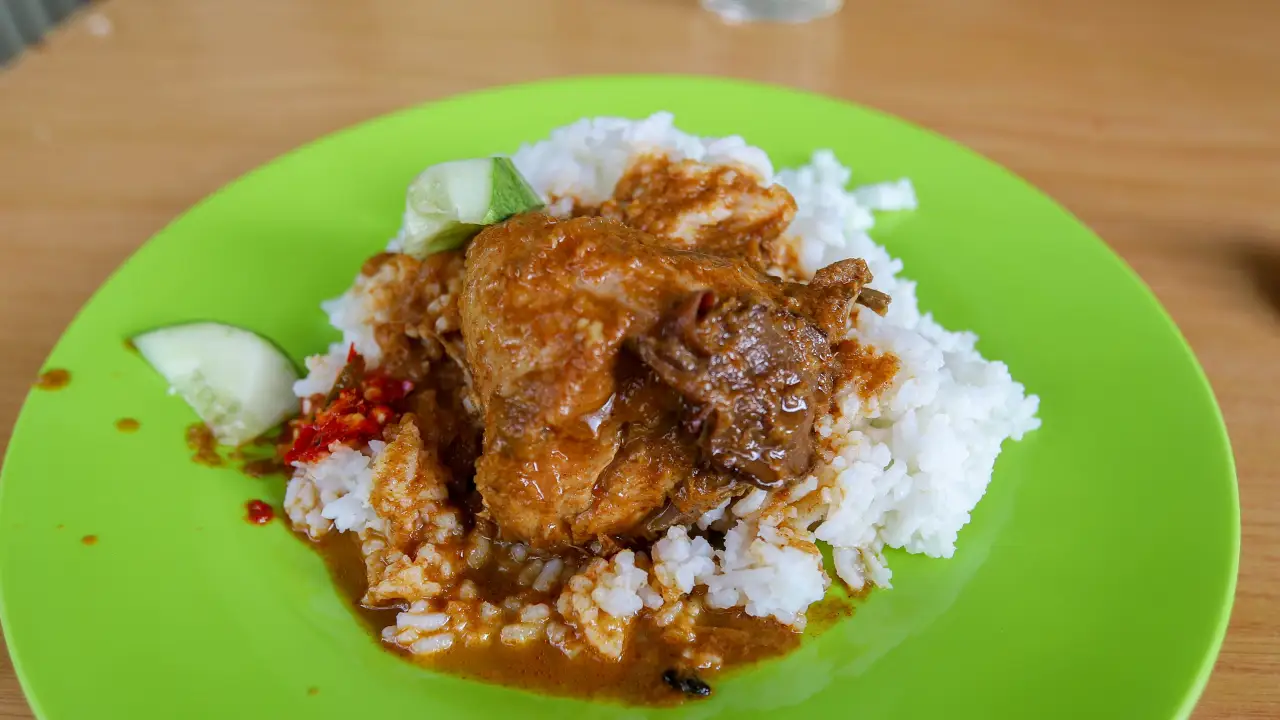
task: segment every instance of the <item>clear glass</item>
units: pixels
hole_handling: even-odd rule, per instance
[[[806,22],[833,14],[843,6],[843,0],[700,0],[702,7],[716,13],[725,21],[733,23],[758,22],[776,22],[799,23]]]

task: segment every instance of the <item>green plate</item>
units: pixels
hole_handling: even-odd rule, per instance
[[[867,182],[910,176],[919,191],[921,210],[888,217],[875,232],[920,283],[919,300],[947,326],[978,331],[983,354],[1006,361],[1017,379],[1042,398],[1043,428],[1005,448],[989,492],[962,533],[955,559],[941,561],[891,552],[895,590],[874,592],[849,619],[785,657],[724,679],[711,700],[651,714],[695,718],[855,717],[860,718],[1166,718],[1187,716],[1204,684],[1227,625],[1240,546],[1238,499],[1227,435],[1207,381],[1173,323],[1133,273],[1076,219],[1015,176],[965,149],[895,119],[831,99],[773,87],[705,78],[603,77],[551,81],[482,92],[401,112],[335,135],[270,163],[212,196],[157,235],[94,296],[53,350],[46,366],[70,369],[73,381],[59,392],[32,391],[17,425],[3,473],[0,522],[3,625],[23,686],[40,718],[417,717],[636,718],[646,711],[539,696],[427,672],[381,650],[350,612],[317,556],[278,522],[261,528],[244,522],[244,503],[253,497],[281,503],[284,484],[193,465],[181,437],[194,416],[121,341],[138,330],[193,319],[215,319],[261,331],[299,359],[335,339],[316,303],[345,289],[363,258],[381,248],[397,228],[406,184],[423,166],[445,159],[509,151],[581,116],[672,111],[682,129],[708,135],[739,134],[770,152],[776,167],[800,164],[814,148],[831,147]],[[124,435],[113,426],[123,416],[141,420],[140,431]]]

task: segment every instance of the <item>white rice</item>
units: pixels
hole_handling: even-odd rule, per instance
[[[353,531],[358,532],[380,522],[369,502],[373,481],[373,456],[381,452],[385,445],[380,440],[369,443],[368,454],[335,444],[328,456],[314,463],[297,463],[294,475],[286,489],[284,507],[295,527],[306,532],[312,539],[319,539],[335,526],[340,532]]]
[[[371,290],[377,287],[381,281],[394,275],[396,269],[390,264],[386,264],[372,277],[357,276],[351,288],[340,297],[322,303],[322,309],[328,314],[331,325],[343,333],[342,343],[331,347],[330,354],[336,348],[342,353],[344,365],[346,351],[353,346],[369,366],[375,366],[380,362],[382,353],[373,331],[373,323],[383,319],[376,305],[376,301]]]
[[[669,529],[665,537],[656,542],[653,548],[655,562],[653,570],[654,579],[661,587],[674,590],[676,594],[683,595],[691,593],[696,585],[705,585],[716,573],[714,550],[704,537],[690,538],[685,528],[676,526]]]
[[[914,198],[905,198],[901,182],[891,190],[842,192],[851,175],[830,152],[816,152],[809,167],[780,173],[777,179],[795,195],[799,211],[791,231],[803,230],[803,257],[820,256],[818,266],[847,257],[863,257],[874,276],[873,286],[894,298],[886,317],[860,312],[853,338],[899,357],[902,366],[892,385],[868,408],[859,408],[855,398],[847,400],[844,416],[854,420],[832,430],[843,439],[831,505],[815,536],[838,548],[846,570],[840,577],[857,588],[866,572],[877,585],[888,586],[890,574],[879,553],[886,546],[937,557],[952,557],[958,532],[986,490],[1003,440],[1018,439],[1038,426],[1038,398],[1016,383],[1003,363],[984,360],[975,349],[977,338],[973,333],[947,331],[917,307],[914,282],[898,276],[903,266],[866,234],[875,222],[859,198],[890,208],[915,206]]]
[[[305,361],[308,372],[307,376],[293,384],[293,392],[297,397],[305,399],[315,395],[327,395],[333,387],[346,362],[348,347],[339,342],[330,346],[329,350],[326,354],[310,356]]]
[[[801,531],[794,534],[770,524],[741,520],[725,535],[725,548],[715,552],[716,572],[706,579],[708,606],[715,608],[743,607],[747,614],[758,617],[772,617],[786,624],[803,627],[805,608],[823,597],[830,582],[823,569],[821,555],[808,533]]]
[[[564,566],[563,561],[558,558],[553,558],[543,565],[532,583],[532,588],[537,591],[542,592],[549,592],[559,578]]]
[[[644,595],[652,596],[652,590],[642,594],[642,590],[648,587],[648,574],[635,565],[635,554],[629,550],[618,553],[609,560],[594,558],[582,571],[569,579],[557,602],[557,609],[562,619],[598,653],[609,659],[620,659],[637,615],[646,606]]]
[[[644,606],[639,593],[640,588],[648,584],[648,574],[635,566],[635,554],[628,549],[615,555],[606,567],[593,579],[595,584],[590,593],[591,598],[599,608],[616,618],[628,618],[636,614]]]
[[[698,138],[675,129],[671,114],[661,113],[640,121],[611,118],[586,119],[554,131],[549,139],[519,148],[512,161],[543,196],[602,202],[635,157],[656,152],[713,164],[733,164],[790,189],[799,210],[787,233],[806,272],[850,256],[865,258],[875,278],[871,286],[893,297],[886,317],[860,311],[849,337],[900,358],[900,370],[891,385],[873,402],[847,397],[837,416],[821,420],[817,430],[834,459],[792,490],[772,496],[759,490],[701,517],[696,526],[728,528],[722,550],[675,527],[652,548],[653,571],[641,569],[630,551],[591,563],[569,579],[557,605],[558,617],[503,626],[501,641],[516,644],[544,636],[567,653],[577,653],[572,632],[607,657],[618,657],[633,619],[645,608],[669,615],[682,612],[682,598],[702,587],[710,607],[743,607],[747,613],[803,627],[805,609],[823,595],[830,583],[814,541],[831,544],[837,576],[851,587],[891,586],[885,547],[945,558],[955,553],[957,536],[987,488],[1002,443],[1037,428],[1038,399],[1013,380],[1006,365],[980,357],[972,333],[947,331],[918,308],[914,282],[901,276],[902,264],[869,237],[877,211],[914,210],[918,201],[908,179],[847,190],[852,174],[828,151],[815,152],[808,166],[774,173],[768,155],[738,138]],[[332,527],[358,531],[379,521],[369,507],[371,448],[368,454],[343,449],[312,465],[300,466],[289,487],[285,505],[294,524],[317,538]],[[329,391],[349,342],[375,366],[380,353],[373,341],[374,310],[367,299],[375,279],[360,279],[346,295],[323,305],[344,343],[307,362],[311,374],[294,388],[300,397]],[[430,653],[449,647],[453,635],[423,636],[417,627],[387,630]],[[525,582],[540,592],[558,586],[560,570],[553,562],[527,567]],[[469,549],[467,563],[484,563],[488,546]],[[510,549],[512,561],[524,563],[528,549],[519,544]],[[567,212],[568,201],[551,210]]]
[[[511,646],[523,646],[540,639],[544,631],[544,625],[536,623],[519,623],[504,626],[500,632],[500,639],[503,644]]]
[[[432,654],[446,650],[451,647],[454,641],[454,635],[447,633],[424,637],[410,644],[409,648],[415,655],[423,655]]]

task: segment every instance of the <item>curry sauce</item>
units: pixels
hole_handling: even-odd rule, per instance
[[[803,634],[769,618],[755,618],[737,610],[704,610],[698,618],[698,639],[691,647],[665,641],[661,630],[648,623],[639,623],[620,661],[604,660],[587,651],[571,658],[547,642],[512,648],[497,642],[481,647],[457,646],[429,657],[418,658],[384,642],[384,648],[428,668],[476,680],[490,682],[556,695],[617,701],[639,705],[673,705],[687,699],[662,678],[670,670],[689,665],[689,655],[713,654],[723,659],[720,670],[698,674],[713,685],[717,674],[788,653],[800,645]],[[361,603],[367,589],[366,570],[354,537],[332,533],[309,544],[320,553],[333,580],[356,617],[375,637],[383,628],[394,625],[399,608],[371,608]],[[849,600],[832,595],[809,608],[809,636],[825,630],[854,612]],[[478,585],[497,597],[512,591],[509,578],[496,571],[469,575]]]

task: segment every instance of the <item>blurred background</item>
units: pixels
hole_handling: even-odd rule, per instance
[[[281,153],[340,128],[403,107],[483,87],[565,75],[612,73],[694,73],[748,78],[816,91],[884,110],[948,136],[1014,170],[1075,212],[1134,267],[1172,314],[1204,365],[1221,403],[1236,452],[1245,522],[1240,584],[1231,629],[1196,718],[1280,718],[1280,511],[1280,476],[1273,448],[1280,407],[1280,3],[1257,0],[919,0],[773,3],[720,0],[244,0],[0,0],[0,282],[0,438],[5,438],[40,362],[79,306],[121,261],[184,209],[232,179]],[[30,718],[6,656],[0,669],[0,718]],[[798,13],[806,23],[742,22],[776,12]]]
[[[68,16],[79,6],[86,3],[81,0],[5,0],[0,6],[0,64],[14,58],[25,46],[39,44],[44,36],[60,21]]]

